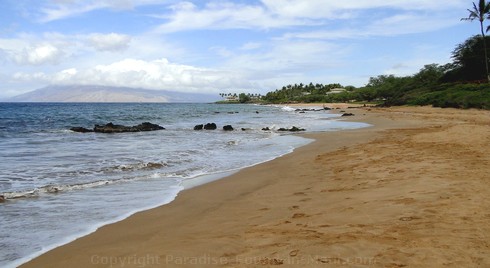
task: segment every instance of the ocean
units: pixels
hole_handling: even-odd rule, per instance
[[[103,225],[121,220],[136,212],[169,203],[183,190],[230,174],[240,169],[274,159],[310,142],[310,140],[276,130],[293,126],[304,128],[307,132],[328,131],[366,127],[363,123],[339,121],[339,116],[325,110],[300,113],[289,107],[251,105],[140,103],[0,103],[0,194],[7,200],[0,204],[0,267],[15,267],[49,250],[92,232]],[[77,126],[92,128],[96,124],[105,124],[109,122],[130,126],[148,122],[164,126],[165,130],[146,132],[110,134],[96,133],[78,133],[68,130]],[[196,124],[216,123],[218,130],[193,130]],[[223,125],[233,125],[235,131],[222,131]],[[271,130],[264,131],[265,126]]]

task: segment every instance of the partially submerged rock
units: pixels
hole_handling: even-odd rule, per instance
[[[71,130],[71,131],[83,133],[94,132],[94,130],[93,129],[89,129],[82,127],[73,127],[69,129]]]
[[[137,131],[151,131],[160,130],[164,130],[165,128],[156,124],[153,124],[149,122],[144,122],[138,125],[133,127]]]
[[[228,131],[232,131],[235,129],[230,125],[225,125],[224,127],[223,125],[223,130]]]
[[[215,130],[217,129],[217,125],[214,123],[208,123],[206,124],[205,124],[203,128],[205,129],[203,130]]]
[[[294,110],[297,112],[304,113],[304,112],[311,111],[315,112],[325,110],[323,109],[318,109],[310,108],[312,109],[308,108],[303,108],[301,109],[299,108]]]
[[[160,130],[164,129],[164,128],[158,125],[147,122],[134,126],[116,125],[112,123],[109,123],[105,125],[95,125],[94,130],[94,132],[103,133],[115,133],[130,132],[134,132],[151,131]]]
[[[305,129],[299,128],[295,126],[291,127],[290,129],[284,128],[279,128],[278,131],[287,131],[292,132],[305,131]]]
[[[347,116],[354,116],[354,114],[352,113],[344,113],[341,115],[342,117]]]
[[[89,132],[104,133],[114,133],[133,132],[137,132],[150,131],[161,130],[165,129],[164,127],[154,124],[147,122],[134,126],[115,125],[111,122],[104,125],[97,125],[91,130],[86,128],[80,127],[74,127],[69,129],[76,132],[85,133]]]

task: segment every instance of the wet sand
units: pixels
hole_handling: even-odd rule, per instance
[[[164,206],[138,213],[120,222],[102,227],[94,233],[46,253],[21,267],[244,267],[282,265],[324,267],[490,267],[490,261],[490,177],[490,111],[444,109],[424,107],[367,108],[345,108],[356,115],[347,120],[371,123],[373,127],[356,130],[307,134],[303,136],[317,140],[280,158],[241,171],[229,177],[181,192],[174,202]]]

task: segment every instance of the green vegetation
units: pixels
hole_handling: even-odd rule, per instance
[[[242,103],[249,103],[251,101],[251,97],[250,94],[248,95],[244,93],[240,93],[239,96],[239,102]]]
[[[332,89],[339,88],[343,87],[339,84],[332,84],[326,85],[309,83],[311,84],[304,86],[301,82],[300,84],[291,85],[285,86],[282,89],[267,93],[263,99],[268,102],[276,103],[293,102],[325,102],[325,98]]]
[[[219,95],[225,100],[219,101],[216,103],[223,104],[228,104],[247,103],[262,103],[262,95],[260,94],[242,93],[236,94],[238,93],[220,93]]]
[[[432,105],[438,107],[473,108],[490,109],[490,85],[487,81],[485,62],[485,57],[482,57],[485,46],[488,42],[489,36],[483,39],[479,36],[473,36],[455,48],[452,54],[453,62],[445,65],[431,64],[425,66],[417,73],[411,76],[399,77],[392,75],[382,75],[370,78],[367,86],[356,88],[351,86],[343,87],[339,84],[324,85],[311,83],[307,85],[300,84],[290,85],[266,94],[263,100],[270,103],[313,102],[323,103],[334,102],[363,102],[376,103],[384,106],[405,105]]]
[[[490,25],[484,31],[484,21],[490,18],[490,3],[484,0],[480,0],[478,4],[473,3],[473,9],[468,9],[469,15],[461,20],[473,21],[478,20],[480,24],[481,35],[472,36],[456,47],[452,54],[453,62],[444,65],[432,64],[425,65],[419,72],[411,76],[399,77],[392,75],[380,75],[376,77],[371,77],[367,85],[360,88],[349,86],[344,87],[339,84],[330,84],[326,85],[309,83],[308,85],[301,84],[288,85],[262,96],[256,97],[252,94],[221,94],[228,102],[243,103],[251,102],[286,103],[302,102],[307,103],[350,102],[365,102],[374,103],[385,106],[402,105],[432,105],[438,107],[471,108],[490,109],[490,80],[488,55],[487,51],[490,40],[484,33],[490,31]]]
[[[469,14],[467,18],[462,18],[462,20],[472,21],[477,20],[480,22],[481,37],[483,41],[483,47],[486,48],[486,38],[484,28],[484,20],[490,16],[490,3],[488,3],[484,0],[480,0],[478,7],[474,2],[473,5],[473,9],[468,9]],[[484,58],[486,74],[487,81],[490,82],[489,68],[488,63],[488,58],[487,51],[488,50],[484,49]],[[490,26],[488,26],[486,30],[487,33],[490,29]]]

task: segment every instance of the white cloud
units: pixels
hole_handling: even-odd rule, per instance
[[[261,43],[257,42],[249,42],[244,44],[239,48],[242,50],[254,50],[259,48],[263,45]]]
[[[326,30],[317,30],[301,32],[292,32],[284,34],[282,38],[285,39],[295,38],[308,39],[322,39],[326,40],[349,39],[354,39],[370,37],[389,36],[396,36],[408,34],[430,32],[453,26],[461,22],[457,20],[450,20],[442,18],[437,18],[414,14],[406,14],[402,15],[396,15],[367,23],[355,28],[354,27]]]
[[[459,8],[464,9],[467,4],[465,0],[446,0],[443,5],[435,1],[419,0],[408,1],[404,0],[394,0],[390,1],[382,0],[347,0],[343,1],[333,0],[262,0],[260,4],[241,4],[230,1],[210,1],[201,8],[190,2],[181,2],[170,7],[171,14],[154,15],[167,21],[158,27],[158,31],[167,33],[180,31],[202,29],[265,29],[304,26],[325,25],[337,19],[348,20],[358,19],[365,13],[377,9],[383,8],[392,9],[393,14],[403,14],[407,12],[414,12],[432,15]],[[362,19],[369,21],[368,16]],[[384,15],[393,16],[388,14]]]
[[[298,0],[262,0],[262,2],[268,9],[277,14],[282,14],[283,16],[302,17],[325,18],[348,18],[348,14],[353,11],[365,10],[379,8],[389,8],[403,10],[409,10],[434,11],[452,9],[456,7],[465,7],[468,1],[462,0],[446,0],[443,5],[442,2],[422,0],[392,0],[388,1],[384,0],[345,0],[341,1],[335,0],[310,0],[306,1]]]
[[[69,17],[75,16],[94,10],[105,7],[107,6],[103,3],[91,3],[87,5],[80,5],[74,1],[70,1],[69,5],[62,5],[58,4],[42,8],[41,9],[42,16],[39,21],[44,23],[62,19]]]
[[[329,71],[334,70],[344,63],[345,58],[350,49],[348,46],[339,46],[335,44],[327,42],[311,41],[281,40],[272,42],[267,46],[261,47],[260,50],[250,50],[245,53],[236,54],[226,59],[222,66],[229,70],[234,70],[243,74],[251,81],[256,84],[262,84],[267,81],[291,81],[293,77],[310,77],[312,72],[325,76]],[[306,83],[311,81],[302,81]],[[281,86],[280,83],[275,86]]]
[[[95,48],[100,51],[119,51],[127,49],[131,40],[131,37],[127,35],[114,33],[107,34],[103,34],[95,33],[97,34],[92,34],[88,36],[88,40],[91,46]]]
[[[61,64],[67,59],[77,58],[82,56],[84,61],[88,60],[87,54],[98,60],[104,58],[101,54],[97,56],[97,52],[123,52],[128,49],[133,38],[128,35],[115,33],[105,34],[95,33],[83,35],[66,35],[58,33],[49,32],[38,35],[19,33],[16,37],[8,39],[0,39],[0,50],[6,59],[20,65],[34,65]]]
[[[370,37],[389,36],[434,32],[434,36],[445,33],[436,31],[461,23],[458,18],[466,16],[467,0],[448,0],[443,3],[424,0],[343,0],[247,0],[243,1],[223,0],[183,1],[165,0],[41,0],[33,5],[32,9],[37,11],[33,17],[47,24],[26,25],[9,39],[0,39],[0,60],[6,63],[3,72],[10,78],[15,77],[13,84],[23,84],[35,87],[40,83],[81,84],[91,84],[138,87],[187,91],[205,90],[210,91],[229,88],[246,88],[265,83],[277,83],[280,87],[285,82],[309,82],[311,77],[321,79],[351,75],[358,77],[362,74],[376,75],[386,70],[406,73],[421,63],[415,62],[401,69],[395,64],[412,58],[413,45],[398,43],[396,38],[384,38],[389,43],[393,42],[394,46],[379,44],[375,49],[366,47],[378,40]],[[99,12],[109,17],[107,21],[122,20],[116,33],[97,33],[101,22],[93,16]],[[388,52],[393,50],[394,60],[379,62],[370,52],[384,50]],[[84,14],[84,16],[67,24],[60,20]],[[433,42],[414,35],[413,42]],[[432,61],[426,53],[419,57],[427,63]],[[142,33],[133,36],[121,29]],[[154,3],[154,8],[137,8]],[[126,28],[122,23],[135,23]],[[63,31],[70,25],[70,33]],[[240,31],[215,31],[235,29]],[[139,19],[138,24],[130,19]],[[356,44],[362,49],[353,49]],[[95,14],[85,14],[97,10]],[[153,15],[143,14],[152,11]],[[165,57],[170,60],[157,60]],[[179,33],[166,35],[160,33]],[[445,42],[441,47],[448,46]]]
[[[64,70],[60,72],[52,74],[40,73],[30,74],[17,72],[12,78],[22,81],[29,81],[36,80],[47,83],[56,84],[104,85],[109,86],[120,86],[153,89],[161,89],[183,91],[187,92],[216,91],[221,88],[225,88],[240,85],[244,86],[249,84],[241,76],[228,71],[224,71],[194,67],[186,65],[174,64],[165,59],[151,61],[147,61],[132,59],[127,59],[106,65],[98,65],[94,67],[83,70],[78,70],[74,68]]]
[[[238,4],[230,2],[210,2],[201,10],[195,5],[189,2],[184,2],[170,7],[174,13],[154,16],[169,21],[157,27],[157,31],[167,33],[187,30],[204,29],[265,29],[283,27],[297,25],[307,25],[314,23],[307,18],[297,19],[292,19],[287,17],[271,14],[264,6],[258,5],[250,5]]]
[[[134,7],[155,4],[163,4],[167,2],[174,2],[170,0],[166,1],[158,0],[50,0],[40,9],[41,15],[39,21],[44,23],[68,18],[81,15],[82,14],[96,10],[101,9],[126,10],[136,8]]]
[[[60,61],[64,54],[62,50],[50,44],[40,44],[40,45],[23,48],[20,52],[12,55],[14,61],[19,64],[28,65],[56,64]]]

